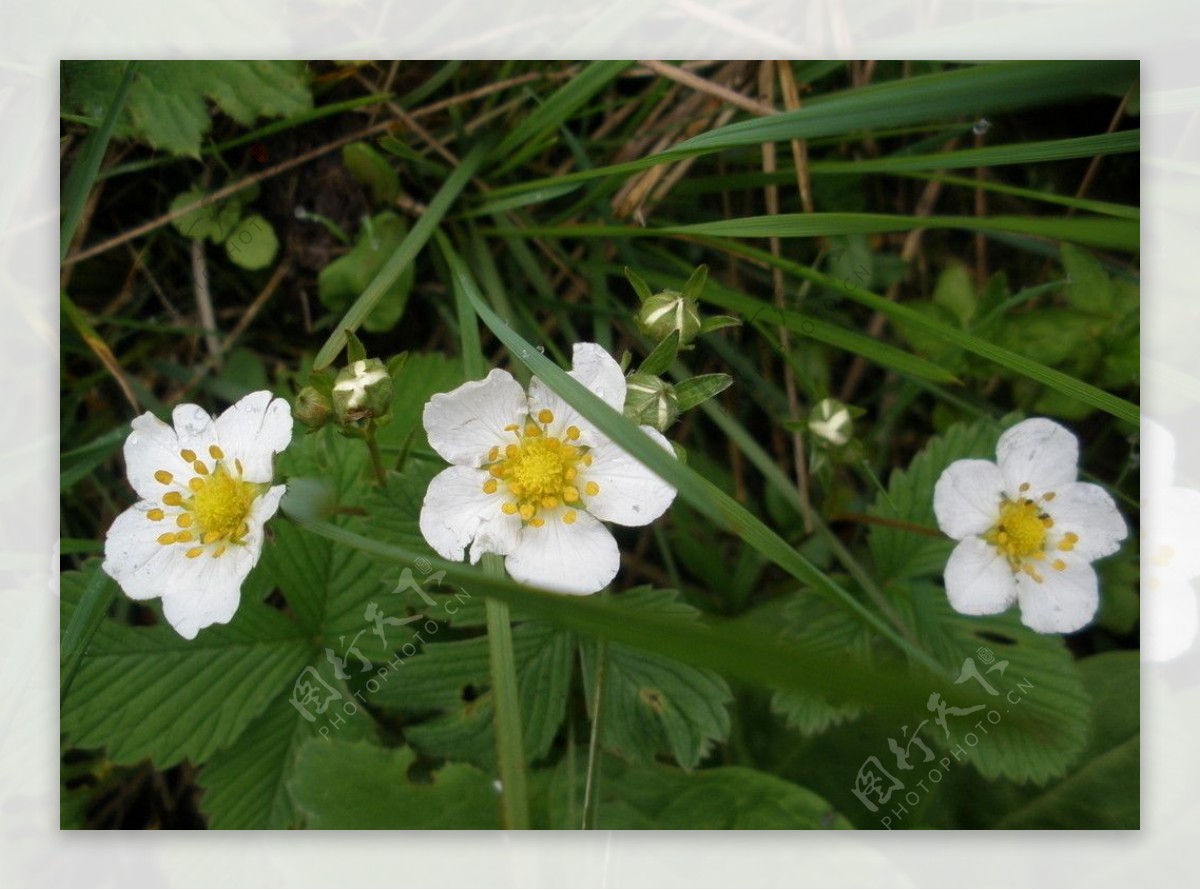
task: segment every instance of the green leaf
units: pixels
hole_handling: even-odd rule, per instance
[[[731,316],[720,315],[718,316],[710,316],[704,319],[701,325],[700,334],[703,335],[728,327],[740,326],[742,323],[741,319]]]
[[[400,184],[398,174],[385,158],[366,143],[358,142],[344,146],[342,150],[342,160],[352,176],[370,190],[373,202],[378,205],[387,205],[392,203],[400,192]]]
[[[870,514],[888,521],[911,525],[927,531],[937,531],[937,522],[933,510],[933,488],[942,472],[954,461],[967,458],[995,459],[995,446],[1001,431],[998,425],[989,421],[979,421],[972,424],[954,424],[943,435],[931,438],[921,452],[912,460],[907,468],[893,472],[886,493],[877,496]],[[875,563],[875,577],[897,581],[941,573],[955,542],[941,534],[931,537],[893,525],[872,526],[869,540],[870,550]]]
[[[870,654],[870,638],[866,630],[843,611],[835,608],[828,601],[810,594],[801,593],[789,602],[782,614],[785,624],[781,638],[783,642],[796,648],[842,656],[849,654],[860,660],[868,659]],[[862,712],[862,707],[844,702],[834,702],[817,692],[775,692],[770,710],[783,716],[788,725],[806,735],[816,734],[858,717]]]
[[[680,382],[675,387],[678,400],[678,411],[682,413],[695,407],[724,391],[733,383],[733,379],[730,375],[722,373],[699,375]]]
[[[161,768],[186,759],[199,763],[235,740],[259,713],[281,694],[312,656],[311,646],[297,626],[280,613],[255,601],[243,601],[230,625],[207,628],[194,640],[185,640],[167,625],[138,629],[107,620],[101,623],[93,638],[76,679],[61,706],[61,728],[76,747],[107,747],[109,757],[117,763],[133,763],[149,757]],[[70,572],[62,575],[61,616],[65,628],[84,590],[85,574]]]
[[[241,219],[225,242],[226,251],[229,257],[236,265],[249,270],[263,269],[273,261],[278,250],[278,241],[271,224],[258,214]]]
[[[1030,792],[1019,807],[998,821],[993,827],[1007,829],[1138,829],[1140,814],[1139,655],[1135,652],[1124,651],[1107,653],[1084,659],[1079,665],[1084,682],[1093,699],[1093,718],[1086,749],[1068,775],[1055,784],[1038,792]]]
[[[917,584],[913,586],[914,623],[918,636],[946,665],[959,672],[954,685],[984,693],[982,703],[968,715],[946,710],[944,728],[934,725],[939,714],[932,696],[944,697],[951,684],[932,689],[922,718],[928,717],[925,734],[957,759],[973,764],[985,778],[1005,777],[1014,781],[1041,784],[1065,773],[1084,748],[1091,705],[1076,663],[1061,636],[1038,634],[1021,625],[1016,609],[1001,615],[975,617],[954,613],[940,588]]]
[[[624,272],[625,276],[635,291],[641,302],[645,302],[651,298],[653,294],[648,284],[635,271],[628,267],[624,267]]]
[[[733,698],[727,683],[717,674],[624,645],[610,644],[605,651],[606,664],[602,696],[602,745],[634,762],[652,762],[659,754],[668,753],[684,768],[695,767],[715,742],[723,741],[731,730],[726,704]],[[697,610],[677,600],[675,591],[635,588],[612,599],[626,611],[631,622],[650,612],[683,623],[693,622],[700,616]],[[597,645],[591,641],[582,642],[585,684],[589,706],[594,699]]]
[[[240,202],[233,198],[198,208],[174,220],[171,224],[185,237],[191,239],[207,239],[217,244],[224,242],[234,231],[241,217],[242,207]],[[170,207],[171,211],[194,204],[208,196],[204,189],[192,188],[176,196],[172,201]]]
[[[647,374],[657,376],[664,374],[674,362],[678,353],[680,334],[678,329],[670,331],[672,332],[658,344],[638,369],[638,373]]]
[[[967,328],[975,314],[977,306],[973,282],[965,264],[955,262],[949,265],[938,277],[933,296],[934,302],[946,308],[955,316],[962,327]]]
[[[370,226],[361,227],[353,250],[324,267],[318,277],[318,293],[322,303],[335,314],[344,314],[375,278],[388,260],[408,236],[407,222],[397,214],[386,211],[373,217]],[[414,270],[409,264],[380,295],[378,301],[364,320],[363,326],[367,331],[378,332],[391,330],[403,315],[414,280]]]
[[[406,719],[406,737],[414,748],[435,757],[471,762],[491,770],[496,765],[496,747],[493,729],[494,705],[490,684],[488,639],[483,635],[466,640],[428,643],[422,654],[405,660],[397,683],[388,683],[371,699],[373,704],[411,716],[437,714],[428,720]],[[574,637],[544,624],[525,622],[513,628],[513,644],[524,747],[527,761],[535,761],[547,755],[565,717],[573,664]]]
[[[412,774],[417,760],[413,752],[405,748],[387,749],[363,742],[335,742],[313,739],[301,747],[294,776],[287,786],[308,829],[500,829],[499,796],[487,775],[476,768],[453,763],[415,780]]]
[[[301,114],[311,109],[312,101],[306,64],[294,61],[141,61],[117,134],[141,139],[151,146],[174,154],[199,158],[202,140],[212,127],[212,116],[204,99],[210,99],[237,122],[249,126],[259,118],[278,118]],[[63,108],[97,116],[103,96],[115,93],[114,62],[79,61],[64,64]]]
[[[1112,314],[1115,308],[1115,295],[1109,276],[1100,265],[1089,253],[1069,243],[1064,243],[1061,250],[1064,267],[1069,280],[1066,290],[1067,299],[1072,307],[1085,312],[1101,314]]]
[[[833,806],[810,790],[758,770],[735,766],[689,772],[663,765],[628,766],[615,759],[604,759],[601,774],[596,829],[750,830],[755,829],[847,829],[853,827]],[[571,824],[570,783],[562,768],[549,786],[548,813],[552,828],[577,828],[579,824]]]

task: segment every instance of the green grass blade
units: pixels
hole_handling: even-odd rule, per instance
[[[130,88],[140,63],[136,61],[130,61],[126,65],[120,84],[100,126],[90,134],[78,160],[68,176],[63,188],[62,200],[63,214],[60,231],[60,261],[65,259],[89,193],[95,181],[118,117],[123,109]]]
[[[356,331],[379,300],[424,246],[460,193],[491,151],[487,144],[479,144],[466,156],[429,203],[427,208],[394,253],[337,325],[314,361],[314,370],[320,370],[330,365],[345,346],[347,330]]]
[[[60,702],[64,701],[76,675],[88,645],[116,596],[117,586],[103,570],[97,569],[92,575],[76,609],[73,613],[60,645]]]
[[[602,61],[590,63],[579,75],[572,78],[552,95],[505,137],[497,148],[496,157],[505,158],[516,153],[520,148],[554,130],[631,65],[632,61]]]

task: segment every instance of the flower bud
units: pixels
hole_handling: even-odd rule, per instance
[[[643,302],[636,315],[635,319],[641,331],[659,343],[675,331],[679,332],[679,343],[681,347],[690,344],[699,333],[701,326],[701,318],[696,300],[688,297],[674,290],[665,290],[651,296]]]
[[[304,386],[297,395],[293,404],[292,413],[294,418],[313,430],[321,428],[331,420],[333,405],[330,398],[311,386]]]
[[[839,447],[849,443],[853,430],[853,421],[850,410],[846,405],[832,398],[826,398],[817,403],[809,415],[808,428],[817,443],[829,447]]]
[[[344,424],[368,418],[378,418],[388,414],[393,396],[393,381],[382,361],[372,358],[355,361],[340,371],[334,383],[332,391],[333,408],[339,422]]]
[[[678,415],[678,402],[676,392],[672,385],[651,374],[636,373],[627,378],[627,390],[624,411],[625,416],[637,423],[649,425],[662,433],[674,423]]]

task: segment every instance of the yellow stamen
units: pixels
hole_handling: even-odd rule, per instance
[[[585,491],[588,496],[595,496],[599,494],[600,490],[600,486],[594,481],[588,481],[585,486]]]
[[[544,425],[552,423],[554,419],[553,413],[547,409],[543,409],[537,413],[537,420]]]
[[[190,463],[194,462],[197,458],[196,452],[189,449],[182,449],[180,454],[184,461]]]
[[[553,496],[547,496],[542,498],[541,502],[542,506],[548,509],[552,509],[558,506],[558,499]]]
[[[163,495],[162,502],[168,506],[182,506],[182,497],[181,492],[173,491]]]
[[[176,523],[181,528],[189,528],[193,523],[194,519],[192,513],[182,513],[177,516]]]
[[[157,543],[161,545],[167,545],[174,544],[177,539],[175,533],[168,532],[160,535],[157,539]]]
[[[193,541],[195,536],[189,531],[184,531],[176,534],[176,543],[187,543]]]
[[[501,508],[503,513],[510,516],[516,514],[518,511],[517,504],[510,502],[505,502]]]
[[[580,498],[579,490],[574,486],[566,486],[563,490],[563,500],[569,503],[578,502]]]
[[[170,484],[173,480],[173,475],[169,472],[165,470],[157,470],[154,474],[155,480],[164,485]]]
[[[226,546],[223,544],[214,549],[211,555],[214,558],[220,557],[226,550]]]
[[[504,427],[504,430],[510,432],[516,431],[520,429],[519,425],[514,423],[515,424],[510,424]]]
[[[527,438],[536,438],[542,435],[542,430],[537,426],[531,423],[526,425],[524,433]]]
[[[201,475],[209,475],[209,470],[204,462],[197,460],[193,463],[193,467],[196,472]]]
[[[535,528],[541,528],[544,524],[544,520],[540,518],[534,518],[529,521],[531,526]]]
[[[493,478],[486,481],[483,486],[483,491],[488,495],[494,494],[498,490],[499,484],[496,479]]]
[[[154,508],[147,511],[146,516],[152,521],[160,521],[164,519],[165,515],[164,511],[158,508]]]
[[[525,503],[520,505],[519,511],[522,519],[528,521],[534,517],[536,510],[533,504]]]
[[[224,459],[224,454],[221,448],[217,445],[213,445],[208,448],[210,456],[213,460],[220,460]]]
[[[201,542],[206,545],[209,544],[214,543],[223,537],[223,532],[216,530],[211,531],[207,531],[202,535]]]
[[[576,511],[568,510],[563,514],[562,521],[566,524],[570,525],[576,523],[577,515]]]
[[[193,477],[188,483],[189,489],[194,492],[200,492],[204,487],[204,481],[198,477]]]
[[[193,547],[186,552],[186,557],[190,559],[194,559],[200,556],[205,550],[201,547]]]
[[[489,450],[488,457],[488,461],[491,462],[497,460],[499,456],[500,451],[499,446],[494,446]]]
[[[1067,565],[1065,561],[1061,559],[1057,559],[1052,563],[1052,567],[1057,571],[1062,571],[1066,569]]]
[[[581,435],[581,432],[577,426],[571,425],[566,432],[566,438],[570,441],[574,441],[579,439]]]

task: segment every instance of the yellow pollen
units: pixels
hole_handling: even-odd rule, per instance
[[[180,513],[175,521],[180,528],[188,528],[193,525],[194,518],[191,513]]]
[[[235,539],[239,540],[243,538],[247,535],[249,530],[247,525],[244,521],[238,527],[235,533]]]
[[[564,473],[564,478],[568,481],[572,481],[576,478],[578,474],[577,470],[573,467],[569,467]]]
[[[185,462],[192,463],[198,458],[195,452],[189,449],[184,449],[179,453]]]
[[[485,482],[483,486],[483,491],[487,494],[495,494],[499,485],[496,479],[492,478]]]
[[[500,451],[499,446],[494,446],[489,450],[488,457],[488,461],[491,462],[496,460],[499,456]]]
[[[1019,490],[1022,494],[1030,489],[1030,483],[1026,482],[1019,485]]]
[[[164,511],[157,508],[149,509],[146,514],[148,519],[152,521],[160,521],[164,519],[165,515]]]
[[[181,542],[197,537],[205,546],[220,541],[239,543],[248,532],[246,520],[254,501],[265,487],[249,483],[230,475],[226,464],[220,462],[214,471],[204,479],[195,478],[189,481],[189,488],[195,493],[186,506],[187,511],[179,516],[176,521],[181,528],[195,529],[196,535],[186,531],[177,536]]]
[[[236,473],[240,476],[244,474],[244,471],[242,463],[239,458],[234,461]]]
[[[1022,570],[1036,582],[1041,584],[1044,580],[1044,577],[1039,573],[1033,565],[1028,563],[1023,566]]]
[[[503,513],[510,516],[516,514],[518,511],[517,504],[510,502],[505,502],[501,508]]]
[[[204,481],[198,477],[193,477],[188,483],[189,489],[194,492],[200,492],[204,487]]]
[[[1048,516],[1043,516],[1041,520],[1043,524],[1046,528],[1053,528],[1054,524],[1053,520]]]
[[[544,425],[552,423],[554,419],[553,413],[547,409],[543,409],[537,413],[537,418],[540,423]]]
[[[567,445],[561,437],[548,435],[543,428],[532,421],[517,431],[517,442],[503,447],[502,457],[486,467],[493,478],[484,483],[484,491],[490,495],[505,488],[512,499],[500,507],[506,515],[519,515],[523,521],[534,527],[544,526],[545,518],[538,515],[540,510],[555,510],[565,503],[579,502],[579,488],[572,482],[578,477],[578,465],[587,458],[583,448]],[[542,425],[554,422],[554,414],[548,409],[541,409],[533,417]],[[494,448],[489,452],[489,458],[500,456],[501,452]]]
[[[1067,565],[1065,561],[1061,559],[1055,559],[1052,564],[1052,567],[1057,571],[1062,571],[1066,569]]]
[[[223,533],[215,530],[213,531],[208,531],[204,533],[201,539],[202,543],[207,545],[208,544],[214,543],[223,537]]]
[[[1034,502],[1026,498],[1016,501],[1010,501],[1006,499],[1002,502],[999,521],[989,536],[992,543],[1010,558],[1019,559],[1032,556],[1042,550],[1047,528],[1043,521],[1043,516]]]
[[[542,435],[542,430],[536,425],[531,423],[526,425],[524,433],[527,438],[536,438]]]
[[[1057,549],[1061,551],[1072,551],[1079,539],[1077,534],[1069,531],[1058,544]]]
[[[1049,502],[1055,499],[1056,493],[1054,492],[1049,492],[1042,495],[1042,500]]]
[[[211,445],[208,450],[211,458],[218,461],[224,459],[224,454],[222,450],[219,446]]]
[[[543,519],[535,517],[529,521],[530,525],[535,528],[539,528],[543,526],[545,521]]]
[[[593,461],[591,454],[583,455],[582,462],[586,466],[591,466]]]
[[[569,525],[575,523],[577,518],[576,511],[568,510],[563,514],[562,520],[564,523]]]
[[[496,464],[489,468],[489,472],[493,477],[500,478],[505,475],[505,470],[504,466],[500,464]]]
[[[516,445],[511,445],[506,446],[505,453],[506,459],[511,460],[517,457],[520,453],[520,448]]]
[[[541,503],[542,506],[548,509],[554,508],[558,506],[558,499],[553,496],[547,496],[542,498]]]
[[[221,556],[226,550],[226,546],[223,544],[213,550],[211,555],[213,558],[217,558]]]
[[[581,432],[578,427],[571,425],[566,432],[566,438],[570,441],[574,441],[579,439],[581,435]]]
[[[192,464],[195,472],[201,475],[209,475],[209,470],[204,462],[197,460]]]
[[[562,496],[564,501],[569,503],[578,502],[580,498],[579,490],[574,486],[567,485],[563,490]]]
[[[519,430],[520,428],[518,424],[510,424],[504,427],[504,431],[513,432]]]
[[[157,470],[154,474],[155,480],[164,485],[170,484],[173,480],[173,475],[169,472],[165,470]]]
[[[173,491],[163,495],[162,502],[168,506],[181,506],[182,502],[182,497],[181,492]]]
[[[175,538],[177,543],[186,543],[194,540],[194,536],[192,532],[188,531],[183,531],[176,534]]]
[[[174,544],[177,538],[175,533],[164,533],[157,538],[157,542],[161,545],[167,545]]]
[[[190,559],[194,559],[200,556],[204,551],[202,547],[197,546],[190,549],[185,553],[186,557]]]
[[[519,511],[522,518],[527,521],[534,517],[536,509],[532,504],[525,503],[525,504],[520,505]]]
[[[600,490],[600,486],[595,482],[590,481],[585,484],[585,491],[588,496],[595,496],[599,494]]]

